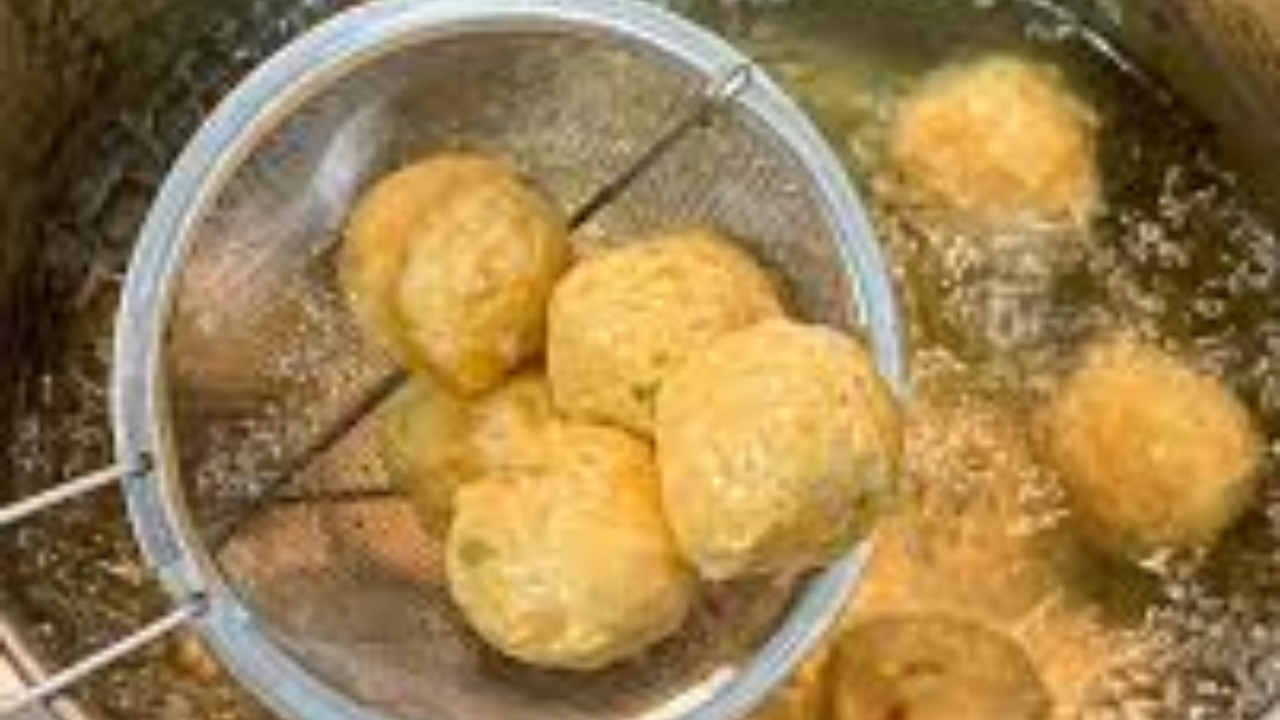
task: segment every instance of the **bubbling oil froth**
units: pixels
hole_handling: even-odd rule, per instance
[[[953,406],[982,397],[1029,422],[1089,338],[1121,328],[1169,347],[1230,385],[1248,404],[1272,444],[1256,511],[1205,557],[1154,557],[1141,568],[1086,562],[1088,573],[1068,576],[1037,610],[1009,625],[1040,657],[1051,680],[1066,685],[1074,668],[1086,667],[1092,676],[1068,700],[1059,686],[1060,714],[1092,718],[1257,717],[1280,699],[1280,480],[1278,475],[1280,392],[1280,240],[1248,204],[1238,178],[1211,152],[1193,113],[1129,74],[1123,59],[1063,16],[1026,3],[893,3],[868,0],[855,9],[760,13],[744,34],[845,150],[846,163],[870,194],[878,229],[892,260],[909,319],[919,405],[938,401],[938,386],[952,386],[942,401]],[[1068,238],[1034,233],[964,234],[922,220],[885,179],[881,148],[898,99],[928,69],[992,48],[1052,62],[1094,103],[1103,121],[1099,158],[1107,188],[1106,204],[1087,234]],[[1026,470],[1048,481],[1024,483],[1008,533],[1010,541],[1071,531],[1071,518],[1049,467]],[[971,496],[976,476],[958,441],[909,446],[911,464],[928,467],[934,498]],[[909,36],[931,12],[939,30],[930,41],[887,43],[885,37]],[[1118,590],[1096,593],[1084,591],[1104,574],[1126,578]],[[937,582],[936,592],[961,598],[973,593]]]

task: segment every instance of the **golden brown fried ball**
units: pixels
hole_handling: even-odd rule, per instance
[[[494,473],[537,464],[542,458],[541,433],[555,418],[546,381],[540,371],[522,373],[480,398],[468,398],[427,377],[416,378],[392,399],[382,414],[379,435],[381,457],[394,482],[406,492],[416,516],[430,531],[443,531],[452,513],[455,494],[460,487]]]
[[[543,346],[546,302],[567,261],[567,226],[557,209],[518,178],[514,171],[501,161],[475,154],[447,153],[416,163],[381,180],[358,201],[348,225],[339,263],[341,283],[360,325],[413,369],[434,372],[461,393],[478,393],[492,388],[519,363],[539,352]]]
[[[541,467],[521,469],[465,486],[457,494],[455,519],[447,542],[447,572],[450,591],[473,628],[492,646],[515,659],[543,667],[577,670],[598,669],[633,656],[673,633],[683,622],[695,593],[694,577],[678,556],[660,507],[657,476],[650,447],[623,431],[602,426],[561,424],[544,433],[545,462]]]
[[[893,490],[900,449],[900,427],[894,400],[861,344],[836,330],[775,319],[724,336],[690,357],[668,379],[659,393],[657,439],[665,508],[682,551],[707,579],[720,580],[751,574],[795,572],[833,561],[864,535]]]
[[[1093,112],[1072,95],[1052,70],[1012,57],[991,56],[937,72],[904,101],[889,134],[889,162],[912,199],[969,227],[1010,229],[1043,225],[1083,227],[1096,210],[1100,195],[1095,138],[1098,123]]]
[[[645,435],[652,432],[655,397],[666,373],[686,356],[721,334],[781,314],[780,303],[762,269],[742,251],[712,231],[699,229],[678,232],[635,243],[585,260],[569,273],[554,293],[549,318],[548,371],[557,405],[572,417],[617,424]]]
[[[1050,698],[1038,673],[1022,648],[1010,637],[982,625],[944,615],[885,615],[857,623],[838,639],[831,669],[833,720],[1045,720],[1052,711]]]
[[[1121,337],[1101,341],[1086,351],[1080,367],[1068,378],[1048,408],[1047,439],[1048,455],[1059,472],[1080,524],[1093,543],[1117,556],[1140,561],[1160,551],[1208,547],[1243,514],[1255,494],[1257,469],[1263,453],[1262,440],[1247,409],[1223,384],[1150,345]]]

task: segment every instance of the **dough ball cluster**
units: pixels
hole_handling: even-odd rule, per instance
[[[432,373],[462,393],[479,393],[495,387],[511,370],[543,349],[546,302],[568,259],[567,228],[560,212],[520,179],[505,162],[474,154],[453,153],[434,156],[383,178],[360,199],[349,220],[339,264],[341,282],[359,324],[411,368]]]
[[[678,630],[697,596],[698,582],[772,574],[790,576],[832,562],[863,537],[891,491],[900,453],[895,405],[861,344],[836,330],[791,321],[767,272],[734,242],[710,228],[679,229],[625,245],[579,253],[576,267],[568,268],[567,230],[557,210],[497,159],[455,152],[426,159],[377,183],[356,205],[340,261],[340,277],[357,323],[411,371],[414,379],[382,411],[379,438],[383,463],[426,531],[444,541],[448,589],[466,621],[490,646],[513,658],[542,668],[596,670],[632,658]]]
[[[992,56],[937,71],[903,102],[890,129],[888,152],[890,165],[913,200],[926,209],[967,227],[1008,229],[1036,225],[1082,226],[1094,215],[1101,195],[1096,156],[1097,120],[1093,112],[1071,94],[1052,69],[1011,57]]]
[[[574,268],[557,288],[552,299],[549,324],[548,367],[557,404],[572,416],[613,423],[645,435],[653,432],[655,399],[666,374],[686,357],[720,335],[782,314],[781,304],[763,270],[741,250],[712,231],[702,229],[672,233],[634,243],[589,259]]]
[[[1153,346],[1122,337],[1103,340],[1086,350],[1078,368],[1063,384],[1047,411],[1047,452],[1060,474],[1076,515],[1092,542],[1120,557],[1141,561],[1162,550],[1206,549],[1243,514],[1255,494],[1257,470],[1263,456],[1263,443],[1248,410],[1223,384]]]

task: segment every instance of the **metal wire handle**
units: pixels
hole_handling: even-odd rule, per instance
[[[578,228],[619,197],[685,135],[709,122],[714,115],[750,87],[756,69],[749,62],[734,67],[705,87],[667,129],[651,143],[615,177],[594,193],[570,216],[571,227]],[[72,663],[11,696],[0,697],[0,720],[14,718],[18,712],[62,695],[70,687],[198,619],[207,609],[205,598],[196,594],[140,629]],[[241,511],[219,526],[207,541],[216,553],[265,510],[282,500],[297,477],[408,381],[409,375],[400,369],[387,374],[301,452],[285,464],[274,480]],[[32,496],[0,508],[0,532],[39,515],[109,487],[122,487],[126,481],[149,482],[150,462],[144,461],[136,466],[114,465],[74,479]],[[287,497],[288,505],[347,500],[317,495]],[[378,493],[357,493],[351,498],[360,501],[379,497]],[[395,497],[389,491],[380,497]]]
[[[194,598],[133,633],[75,662],[19,692],[16,696],[0,697],[0,718],[7,718],[26,708],[59,695],[72,685],[167,635],[197,616],[203,610],[203,599]],[[0,532],[34,517],[112,487],[117,487],[130,478],[145,480],[149,468],[145,465],[134,468],[118,464],[77,478],[30,497],[0,508]]]

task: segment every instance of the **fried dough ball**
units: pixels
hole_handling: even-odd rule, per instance
[[[546,381],[540,372],[524,372],[482,397],[470,399],[427,377],[416,378],[390,402],[380,417],[379,437],[381,458],[393,481],[406,492],[417,518],[429,531],[443,532],[452,513],[455,494],[459,488],[492,473],[536,464],[542,459],[541,433],[555,418]]]
[[[861,344],[832,329],[775,319],[724,336],[693,355],[669,377],[658,395],[657,442],[665,508],[682,551],[707,579],[722,580],[747,575],[796,572],[831,562],[861,538],[893,492],[900,449],[900,425],[894,400]]]
[[[831,669],[834,720],[1045,720],[1052,710],[1050,698],[1038,673],[1022,648],[1010,638],[983,625],[942,615],[885,615],[857,623],[838,639]]]
[[[1094,112],[1071,94],[1051,69],[1011,57],[992,56],[945,69],[928,78],[902,103],[889,135],[889,161],[914,201],[968,227],[1009,229],[1045,225],[1076,227],[1085,225],[1097,209],[1100,193],[1095,137],[1098,123]]]
[[[679,557],[660,509],[657,478],[650,447],[619,429],[581,424],[560,424],[544,433],[544,463],[539,467],[517,469],[463,487],[457,494],[455,519],[447,541],[447,573],[450,592],[474,629],[492,646],[511,657],[540,667],[574,670],[597,669],[634,656],[674,632],[685,619],[695,593],[694,577]]]
[[[349,221],[339,263],[340,280],[359,325],[413,369],[434,372],[458,391],[471,394],[491,389],[515,366],[543,349],[545,308],[553,286],[567,263],[567,225],[555,207],[529,187],[504,162],[476,154],[446,153],[416,163],[381,180],[358,201]]]
[[[1059,472],[1079,523],[1091,541],[1119,557],[1141,561],[1162,550],[1185,550],[1208,547],[1245,512],[1255,493],[1264,444],[1247,409],[1223,384],[1154,347],[1122,336],[1100,341],[1086,351],[1081,365],[1066,381],[1048,408],[1047,437],[1048,455]]]
[[[573,269],[555,291],[549,313],[548,370],[556,404],[570,416],[620,425],[641,434],[652,433],[655,396],[667,372],[688,354],[721,334],[782,314],[780,303],[764,272],[748,255],[711,230],[699,229],[672,233],[623,247],[586,260]]]

